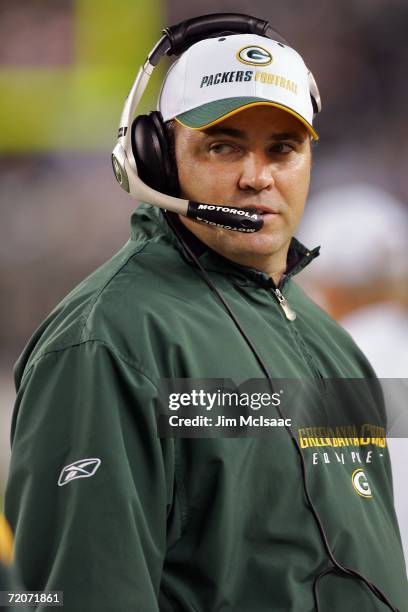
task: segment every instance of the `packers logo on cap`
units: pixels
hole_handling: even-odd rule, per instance
[[[236,56],[238,60],[245,64],[254,65],[260,65],[265,66],[271,64],[273,59],[271,53],[267,50],[262,47],[258,46],[248,46],[239,50]]]

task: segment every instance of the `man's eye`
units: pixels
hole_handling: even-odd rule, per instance
[[[226,154],[234,152],[237,149],[233,145],[225,143],[218,143],[210,146],[209,149],[212,153],[219,154]]]
[[[291,153],[294,149],[294,148],[291,144],[285,143],[274,143],[270,148],[270,152],[274,154],[287,154]]]

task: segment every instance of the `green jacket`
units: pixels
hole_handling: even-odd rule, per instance
[[[15,534],[16,555],[27,589],[64,590],[64,612],[228,612],[308,612],[314,610],[312,588],[314,577],[330,565],[315,523],[304,497],[299,458],[285,430],[273,438],[158,438],[154,405],[161,380],[179,378],[244,380],[264,377],[258,363],[217,297],[210,290],[158,209],[143,205],[132,216],[132,237],[117,254],[74,289],[55,309],[35,333],[15,367],[17,397],[12,426],[12,455],[5,509]],[[306,296],[291,278],[316,256],[293,239],[282,291],[298,318],[288,321],[277,299],[271,279],[266,274],[234,264],[202,247],[200,260],[251,337],[274,378],[357,378],[374,376],[370,366],[348,334]],[[402,612],[408,610],[408,592],[404,561],[392,497],[392,484],[388,451],[373,444],[361,449],[362,466],[350,463],[350,449],[344,449],[345,462],[335,461],[334,448],[317,445],[303,449],[311,489],[336,558],[373,580]],[[321,612],[352,610],[372,612],[387,610],[362,583],[332,572],[320,581]],[[353,489],[350,478],[357,467],[362,467],[374,494],[366,500]],[[332,458],[327,465],[323,452]],[[372,460],[366,463],[369,448]]]

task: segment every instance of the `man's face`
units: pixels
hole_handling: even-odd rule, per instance
[[[301,122],[287,112],[268,106],[258,106],[244,110],[204,131],[192,130],[176,124],[175,147],[181,192],[184,198],[205,203],[226,204],[238,207],[256,207],[263,213],[264,227],[258,232],[250,234],[216,228],[180,216],[181,221],[206,244],[222,255],[236,262],[268,272],[284,271],[289,244],[302,216],[310,182],[311,156],[310,136]]]

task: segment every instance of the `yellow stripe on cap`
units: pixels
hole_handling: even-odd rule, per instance
[[[14,543],[12,531],[7,521],[4,516],[0,513],[0,562],[6,565],[10,565],[12,563],[14,556]]]
[[[264,101],[258,101],[256,102],[251,102],[231,111],[212,121],[199,127],[191,127],[185,124],[177,117],[175,119],[178,123],[184,127],[197,131],[201,131],[213,126],[223,121],[228,118],[233,116],[245,109],[261,105],[271,106],[282,110],[297,118],[307,129],[315,141],[319,140],[319,137],[317,133],[309,123],[300,115],[291,109],[283,105],[274,102]]]

